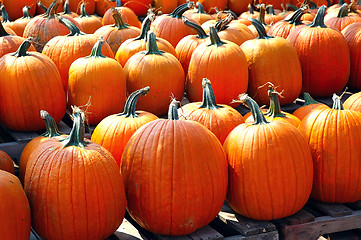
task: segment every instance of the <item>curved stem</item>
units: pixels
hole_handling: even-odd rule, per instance
[[[47,10],[43,16],[46,18],[55,18],[55,14],[58,7],[60,5],[59,0],[56,0],[52,2]]]
[[[275,15],[275,13],[273,5],[268,5],[266,8],[267,14],[274,15]]]
[[[181,9],[187,6],[188,4],[189,3],[186,3],[182,4],[175,8],[172,13],[169,14],[169,16],[176,17],[177,12]]]
[[[147,50],[145,51],[145,55],[149,55],[153,54],[158,55],[163,55],[161,51],[158,48],[156,41],[156,37],[154,33],[155,32],[150,31],[149,30],[147,40],[148,38],[147,45]]]
[[[254,125],[267,124],[269,124],[268,123],[259,106],[252,98],[245,94],[242,96],[241,96],[239,100],[244,103],[250,108],[252,115],[254,119]]]
[[[175,18],[181,19],[184,12],[188,10],[194,6],[194,3],[193,2],[190,2],[183,4],[176,8],[176,9],[169,15]]]
[[[48,10],[44,4],[40,1],[39,0],[37,4],[42,10],[43,8],[44,13],[45,12]]]
[[[12,56],[19,57],[23,57],[28,55],[27,52],[27,51],[29,48],[31,44],[31,39],[29,38],[25,40],[20,46],[17,50]]]
[[[218,47],[223,45],[227,43],[224,42],[222,41],[221,40],[218,35],[216,30],[213,26],[211,27],[210,28],[210,32],[209,30],[211,44],[209,45],[214,45]]]
[[[12,34],[7,33],[1,21],[0,22],[0,37],[8,36]]]
[[[63,143],[63,148],[73,146],[75,146],[83,148],[87,146],[87,144],[84,140],[85,131],[84,118],[84,113],[77,107],[73,107],[73,115],[72,113],[73,121],[73,126],[71,131],[68,137],[59,141]]]
[[[202,39],[208,38],[208,36],[205,32],[201,26],[188,20],[186,17],[182,17],[182,19],[185,25],[186,25],[196,30],[197,32],[197,38]]]
[[[5,23],[10,22],[10,20],[4,5],[2,5],[1,8],[2,12],[1,15],[2,13],[2,19],[3,17],[2,22]]]
[[[261,4],[260,11],[257,19],[261,24],[266,25],[265,22],[265,5],[263,4]]]
[[[328,27],[324,24],[324,18],[326,10],[326,6],[321,6],[318,11],[312,23],[307,26],[313,27],[317,27],[326,28]]]
[[[138,36],[138,37],[134,39],[137,40],[143,40],[141,39],[146,40],[147,38],[147,34],[150,29],[150,26],[152,22],[155,18],[155,15],[153,14],[148,14],[146,18],[144,19],[142,23],[140,36]]]
[[[341,98],[335,94],[334,93],[332,98],[333,102],[333,106],[332,108],[336,110],[342,110],[344,109],[341,101]]]
[[[198,108],[204,108],[212,110],[216,110],[217,109],[222,107],[216,104],[216,100],[211,84],[210,80],[206,79],[208,78],[203,78],[202,84],[203,88],[203,98],[201,106]]]
[[[67,0],[64,2],[63,9],[63,14],[66,14],[71,15],[71,12],[69,6],[69,0]]]
[[[57,125],[55,121],[50,115],[47,111],[43,110],[41,110],[40,113],[41,118],[45,121],[46,127],[46,132],[41,135],[41,136],[45,137],[49,137],[49,138],[57,136],[60,136],[61,134],[58,129]]]
[[[114,18],[115,22],[115,24],[113,26],[119,30],[123,29],[127,29],[129,26],[129,24],[125,23],[121,15],[116,9],[112,7],[111,10],[112,17]]]
[[[237,19],[238,17],[233,11],[229,10],[224,10],[224,13],[229,14],[234,18],[232,19]]]
[[[123,116],[129,118],[137,118],[138,116],[136,112],[136,106],[137,102],[140,97],[145,95],[149,92],[150,88],[148,85],[147,87],[140,89],[130,94],[126,101],[123,112],[117,115],[118,116]]]
[[[30,8],[29,6],[25,6],[22,8],[23,14],[22,20],[23,19],[28,19],[32,18],[29,12]]]
[[[66,26],[69,29],[70,33],[66,36],[71,36],[86,35],[85,33],[81,32],[79,28],[73,23],[69,20],[60,16],[59,15],[58,21],[59,19],[59,22]]]
[[[339,11],[337,16],[338,18],[342,18],[348,16],[348,10],[349,12],[348,4],[346,3],[344,4],[343,4]]]
[[[264,24],[262,24],[257,20],[253,18],[250,19],[253,25],[256,29],[258,33],[258,35],[257,39],[266,39],[275,38],[272,36],[268,36],[266,31],[263,25]]]
[[[104,39],[101,35],[98,40],[94,45],[92,49],[91,54],[87,57],[100,57],[105,58],[104,54],[103,56],[102,53],[102,47],[104,43]]]
[[[220,20],[216,23],[215,27],[218,32],[221,31],[222,31],[228,28],[228,26],[227,25],[235,18],[230,14],[228,14],[225,18]]]
[[[288,19],[284,21],[288,21],[291,24],[295,25],[299,25],[303,24],[301,20],[302,15],[303,16],[305,9],[303,8],[299,8],[299,9],[295,11],[289,19]]]
[[[318,104],[320,102],[318,102],[312,98],[310,94],[306,92],[304,92],[304,101],[305,101],[303,106],[305,106],[314,104]]]
[[[168,114],[168,119],[171,120],[179,120],[179,117],[177,109],[178,103],[179,102],[175,99],[173,99],[169,107]]]
[[[198,10],[197,13],[202,14],[207,14],[204,10],[204,9],[203,5],[199,2],[197,2],[196,5]]]
[[[84,0],[80,7],[80,13],[79,17],[89,17],[91,16],[87,15],[85,7],[85,5]]]
[[[286,115],[285,114],[281,112],[280,101],[279,103],[278,93],[271,87],[269,87],[268,94],[268,95],[270,99],[270,105],[269,109],[265,115],[273,118],[278,117],[286,117]]]

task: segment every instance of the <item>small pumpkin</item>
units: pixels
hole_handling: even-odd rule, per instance
[[[10,156],[5,152],[1,150],[0,151],[0,170],[2,170],[10,173],[15,174],[15,171],[14,164]]]
[[[97,16],[93,15],[88,15],[85,9],[85,5],[84,2],[83,2],[80,7],[80,15],[74,19],[79,25],[84,33],[91,34],[92,34],[97,30],[103,26],[101,21]]]
[[[353,110],[356,111],[361,112],[361,92],[360,92],[353,94],[347,98],[343,104],[344,108],[349,110]]]
[[[204,9],[203,5],[199,2],[196,3],[197,9],[197,11],[195,12],[186,13],[185,12],[184,17],[193,19],[201,25],[205,22],[211,20],[213,20],[213,17],[209,14],[204,11]]]
[[[119,12],[125,22],[132,26],[140,28],[141,27],[141,23],[136,15],[133,10],[125,6],[122,6],[121,2],[120,0],[116,0],[116,5],[115,9]],[[102,19],[102,23],[104,26],[107,25],[114,24],[115,22],[111,12],[111,9],[108,9],[104,14]]]
[[[24,5],[23,12],[23,17],[20,18],[15,20],[10,26],[15,32],[17,36],[23,36],[23,33],[27,24],[31,21],[32,17],[31,17],[29,12],[30,8],[31,7],[25,6]]]
[[[62,15],[68,16],[73,18],[78,17],[78,14],[74,12],[71,12],[70,10],[69,1],[71,0],[66,0],[65,2],[64,0],[63,10],[64,11],[59,14],[61,15],[64,16]]]

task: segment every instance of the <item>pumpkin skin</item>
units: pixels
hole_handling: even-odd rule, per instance
[[[70,10],[69,1],[71,0],[65,0],[64,3],[63,8],[63,12],[60,13],[61,16],[68,16],[73,18],[78,17],[78,14],[74,12],[71,12]]]
[[[213,20],[213,17],[209,14],[207,14],[204,10],[204,9],[203,5],[199,2],[196,3],[197,9],[197,11],[195,12],[193,11],[188,13],[186,12],[185,11],[184,15],[186,18],[190,18],[194,20],[200,24],[201,25],[205,22],[211,20]]]
[[[163,14],[155,19],[151,24],[150,30],[152,30],[158,38],[159,37],[165,39],[171,43],[174,48],[175,48],[179,41],[184,37],[188,35],[197,34],[197,32],[193,29],[188,27],[183,23],[182,18],[182,14],[187,10],[193,6],[193,2],[190,2],[179,6],[170,14]],[[189,20],[197,23],[195,20],[191,19]]]
[[[202,83],[203,87],[203,98],[202,102],[189,103],[183,106],[178,110],[178,114],[181,116],[180,119],[188,120],[192,120],[198,122],[214,133],[219,140],[222,145],[228,135],[235,127],[244,122],[242,115],[238,111],[231,107],[223,104],[221,105],[216,104],[216,100],[209,80],[205,78]]]
[[[54,1],[55,0],[38,0],[37,4],[36,5],[36,10],[35,15],[40,15],[45,13],[46,11]],[[56,12],[59,13],[61,12],[61,9],[58,8]],[[63,0],[58,0],[60,1],[60,5],[63,1]]]
[[[65,93],[62,87],[60,75],[56,65],[46,56],[40,53],[34,52],[26,52],[30,45],[29,39],[23,42],[15,54],[11,53],[4,56],[0,59],[0,89],[0,120],[2,124],[11,129],[18,131],[38,131],[45,128],[44,122],[39,118],[38,113],[43,109],[49,112],[58,123],[64,116],[66,108],[66,102]]]
[[[169,53],[159,51],[155,40],[155,36],[153,32],[149,31],[148,36],[147,50],[134,54],[127,62],[124,67],[127,78],[127,91],[132,92],[145,86],[149,85],[152,91],[138,101],[138,109],[144,110],[152,113],[158,116],[166,114],[169,105],[170,97],[173,96],[176,98],[181,99],[184,93],[185,77],[182,66],[175,56]],[[170,82],[169,79],[173,79]]]
[[[23,9],[23,12],[24,16],[18,19],[16,19],[13,23],[12,21],[11,27],[15,32],[17,36],[23,36],[23,33],[26,26],[31,20],[32,19],[30,15],[29,10],[30,8],[27,6],[26,5]]]
[[[220,10],[225,10],[227,6],[227,0],[198,0],[203,6],[205,10],[205,12],[210,13],[214,13],[216,12],[215,8],[218,8]]]
[[[0,210],[0,215],[3,216],[0,220],[0,227],[1,235],[2,239],[28,240],[30,237],[31,221],[29,204],[21,184],[19,180],[16,176],[5,171],[0,170],[0,197],[1,201]]]
[[[126,99],[126,79],[124,71],[120,64],[114,59],[103,56],[101,52],[104,40],[100,39],[94,46],[90,55],[86,57],[79,58],[72,63],[69,69],[68,92],[68,107],[73,106],[86,106],[89,100],[91,105],[87,106],[88,115],[87,113],[87,123],[90,125],[96,125],[104,118],[108,116],[122,111],[122,107]]]
[[[45,46],[42,53],[46,55],[51,58],[58,68],[63,82],[64,91],[67,91],[68,85],[69,70],[70,66],[75,60],[79,58],[88,56],[91,52],[94,45],[97,41],[97,39],[94,35],[82,33],[79,28],[67,19],[61,18],[58,20],[67,27],[71,33],[66,36],[59,36],[55,37],[48,42]],[[102,54],[107,57],[114,58],[114,55],[110,47],[107,43],[104,43]]]
[[[228,105],[240,94],[246,92],[248,84],[248,65],[247,60],[243,52],[239,46],[229,41],[221,41],[218,36],[215,29],[212,27],[210,31],[210,39],[198,46],[193,53],[189,64],[186,89],[188,98],[192,102],[201,101],[203,96],[202,83],[203,78],[206,78],[212,81],[215,96],[219,104],[224,104]]]
[[[349,9],[347,4],[345,2],[339,10],[337,15],[335,17],[331,17],[326,20],[326,16],[325,19],[325,23],[328,27],[332,27],[340,31],[341,31],[346,27],[351,24],[355,22],[361,22],[361,17],[358,15],[353,14],[348,14]]]
[[[79,25],[84,33],[91,34],[92,34],[97,30],[103,26],[101,21],[97,16],[93,15],[88,15],[85,9],[85,5],[86,4],[82,3],[80,9],[81,9],[80,14],[78,17],[74,18],[74,19]]]
[[[105,12],[111,8],[112,7],[116,7],[116,2],[111,2],[108,0],[100,0],[96,1],[96,10],[95,10],[97,14],[97,15],[104,16]]]
[[[146,15],[149,8],[150,8],[153,1],[154,0],[124,0],[122,1],[124,5],[124,6],[128,7],[133,10],[136,15],[139,16],[144,16]]]
[[[346,84],[350,74],[350,56],[346,40],[339,31],[328,27],[323,23],[323,19],[326,7],[321,6],[312,24],[307,26],[298,28],[291,32],[287,38],[293,45],[296,49],[300,60],[302,71],[303,91],[308,93],[315,97],[327,97],[333,94],[332,93],[341,91]]]
[[[73,114],[74,123],[72,131],[67,138],[59,137],[47,138],[31,155],[27,165],[24,187],[32,210],[32,226],[42,239],[67,239],[71,240],[80,239],[105,239],[116,230],[123,220],[126,204],[126,200],[122,176],[116,163],[109,151],[97,144],[84,140],[84,114],[76,107]]]
[[[37,0],[16,0],[18,1],[10,0],[2,0],[2,2],[4,5],[6,9],[9,16],[10,20],[14,21],[19,18],[21,18],[23,14],[22,12],[22,8],[25,6],[29,6],[30,8],[30,15],[34,16],[36,8]]]
[[[250,0],[241,1],[237,0],[228,0],[228,3],[227,8],[229,9],[238,15],[240,15],[242,13],[247,11],[248,9],[248,5],[252,3],[254,1]]]
[[[117,4],[115,8],[119,13],[122,17],[124,21],[125,22],[132,26],[140,28],[141,27],[141,23],[139,20],[137,16],[132,9],[129,8],[121,5],[121,1],[120,0],[116,0],[116,4]],[[104,14],[102,19],[102,23],[105,27],[105,25],[110,25],[115,23],[115,21],[112,14],[112,10],[110,9],[108,9]]]
[[[178,5],[178,0],[153,0],[152,6],[153,8],[158,9],[164,14],[168,14],[172,12]]]
[[[302,120],[304,117],[315,109],[320,108],[328,108],[328,106],[322,103],[315,101],[308,93],[304,92],[304,101],[305,99],[304,105],[293,112],[292,114],[302,121]]]
[[[345,100],[344,104],[343,105],[345,109],[352,110],[356,111],[361,112],[361,92],[360,92],[353,94]]]
[[[227,162],[221,145],[213,133],[197,122],[184,120],[178,120],[177,111],[177,102],[173,100],[169,112],[170,119],[158,119],[144,125],[133,134],[123,152],[121,163],[121,171],[124,177],[129,213],[143,228],[155,233],[175,236],[186,235],[207,224],[218,214],[224,202],[227,189],[228,175]],[[178,142],[182,144],[173,144]],[[192,169],[192,171],[185,170]]]
[[[9,155],[5,152],[1,150],[0,151],[0,170],[2,170],[10,173],[15,174],[15,170],[13,161],[12,160]]]
[[[148,112],[142,111],[135,111],[136,107],[136,103],[139,98],[140,97],[148,93],[150,88],[149,87],[145,87],[134,92],[130,94],[124,106],[124,109],[122,113],[109,116],[103,119],[95,128],[90,140],[102,146],[111,152],[117,163],[120,168],[120,164],[123,151],[128,141],[134,132],[142,126],[151,121],[158,119],[158,117]]]
[[[143,21],[141,30],[140,34],[137,38],[128,39],[121,44],[118,49],[115,55],[115,59],[124,67],[126,63],[129,59],[131,57],[136,53],[146,50],[147,46],[147,34],[150,28],[151,21],[154,20],[154,14],[149,14]],[[159,50],[170,53],[176,57],[176,52],[174,48],[167,40],[160,38],[156,38],[157,46]]]
[[[333,108],[316,109],[303,119],[299,128],[303,133],[310,147],[314,163],[314,172],[313,189],[311,195],[312,198],[323,202],[334,203],[340,203],[355,202],[361,199],[361,182],[359,178],[359,173],[361,170],[361,149],[352,147],[361,145],[360,133],[361,135],[361,113],[350,110],[343,110],[340,98],[334,94],[334,104]]]
[[[227,196],[227,201],[232,208],[240,214],[249,218],[259,220],[266,220],[277,219],[292,215],[301,209],[309,198],[312,187],[313,170],[311,153],[305,140],[297,128],[288,123],[277,121],[267,122],[260,111],[258,106],[255,102],[251,103],[246,99],[248,105],[255,114],[256,123],[249,123],[241,124],[232,131],[228,136],[223,146],[229,163],[229,184]]]

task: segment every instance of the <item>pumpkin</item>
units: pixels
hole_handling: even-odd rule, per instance
[[[202,27],[197,24],[194,23],[185,18],[183,18],[185,24],[190,27],[195,29],[196,30],[198,34],[196,35],[190,35],[186,36],[179,41],[175,49],[177,56],[178,59],[182,65],[183,69],[186,74],[188,72],[188,68],[191,57],[194,51],[201,43],[205,42],[208,37],[208,36],[205,32]]]
[[[24,6],[23,11],[23,17],[20,18],[15,20],[15,21],[10,23],[8,26],[19,36],[23,36],[23,33],[26,26],[31,20],[32,19],[29,12],[30,7],[26,6]]]
[[[99,0],[97,1],[96,2],[96,10],[95,10],[97,15],[104,16],[105,12],[111,8],[112,7],[116,7],[116,2],[111,1],[107,0]]]
[[[227,162],[220,142],[207,128],[194,121],[179,120],[177,109],[177,101],[173,100],[169,110],[169,119],[158,119],[148,123],[137,130],[129,140],[124,150],[121,161],[121,171],[123,175],[128,203],[128,213],[144,228],[155,233],[174,236],[186,235],[206,225],[215,218],[222,207],[226,195],[228,178]]]
[[[209,14],[207,14],[204,10],[204,9],[203,5],[199,2],[196,3],[197,9],[197,11],[195,12],[193,11],[188,13],[184,13],[184,17],[192,19],[199,23],[201,25],[205,22],[211,20],[213,20],[213,17]]]
[[[237,0],[228,0],[228,3],[227,8],[229,9],[238,15],[240,15],[242,13],[247,11],[248,9],[248,5],[252,3],[254,1],[250,0],[241,1]]]
[[[125,23],[122,17],[116,9],[112,8],[112,13],[115,20],[115,24],[113,25],[107,25],[100,28],[94,32],[94,36],[98,37],[102,36],[107,43],[108,43],[112,50],[115,56],[119,47],[122,43],[128,39],[137,37],[140,33],[140,29],[136,27],[131,26]]]
[[[184,92],[185,80],[185,75],[182,66],[175,56],[169,53],[160,51],[157,46],[154,32],[149,31],[148,34],[147,50],[134,54],[126,63],[124,67],[127,78],[127,91],[132,92],[145,86],[149,85],[152,91],[138,101],[138,108],[150,112],[156,115],[161,115],[166,114],[171,96],[178,98],[182,98]]]
[[[204,7],[205,11],[208,13],[215,13],[216,11],[215,7],[221,10],[225,10],[227,7],[227,0],[198,0]]]
[[[1,12],[2,24],[6,29],[6,30],[10,30],[9,33],[15,35],[17,35],[13,28],[13,22],[11,21],[10,20],[7,13],[5,8],[4,5],[1,5],[0,8]]]
[[[95,0],[69,0],[69,5],[70,11],[74,12],[78,14],[80,14],[81,10],[81,4],[83,4],[85,5],[85,9],[87,13],[91,15],[94,14],[95,10]]]
[[[182,108],[178,109],[178,113],[181,119],[188,120],[192,120],[200,123],[216,135],[222,145],[228,135],[235,127],[244,122],[242,115],[238,111],[231,107],[227,105],[221,104],[217,104],[211,84],[211,83],[208,79],[204,78],[202,82],[203,92],[203,98],[202,102],[196,102],[185,104]]]
[[[179,6],[170,14],[164,14],[156,18],[152,23],[150,29],[154,32],[157,37],[163,38],[170,42],[173,46],[175,48],[179,41],[185,36],[198,33],[194,29],[190,28],[183,23],[182,18],[182,14],[187,10],[193,6],[193,2],[189,2]],[[190,19],[190,21],[197,23],[195,20]]]
[[[300,60],[302,71],[303,91],[307,92],[316,97],[325,97],[329,96],[334,92],[338,92],[342,90],[346,84],[350,74],[350,55],[346,41],[340,32],[325,25],[323,21],[326,7],[321,6],[312,24],[304,27],[300,27],[291,32],[287,38],[293,45],[296,49]]]
[[[150,8],[153,1],[154,0],[123,0],[124,6],[128,7],[133,10],[136,15],[139,16],[144,16],[146,15],[149,8]],[[167,1],[172,1],[170,0],[169,0]]]
[[[60,15],[65,16],[63,15],[71,17],[73,18],[78,17],[78,14],[74,12],[71,12],[70,10],[69,1],[71,0],[66,0],[64,3],[63,8],[63,12],[60,13]]]
[[[276,23],[269,28],[268,33],[268,35],[281,37],[286,39],[290,32],[294,30],[297,26],[303,25],[301,18],[304,14],[305,8],[300,8],[291,15],[285,19]]]
[[[322,103],[318,102],[312,98],[310,94],[306,92],[304,92],[304,104],[293,112],[292,115],[295,116],[302,121],[302,120],[304,117],[315,109],[322,108],[327,108],[328,106]]]
[[[1,150],[0,151],[0,170],[2,170],[10,173],[15,174],[15,171],[14,164],[10,156],[5,152]]]
[[[227,201],[234,211],[242,215],[252,219],[261,220],[268,220],[277,219],[289,216],[299,211],[305,204],[309,198],[312,187],[313,167],[311,154],[307,144],[300,131],[292,125],[281,121],[275,121],[269,122],[265,119],[256,102],[246,95],[242,95],[239,100],[244,102],[249,106],[256,121],[253,123],[246,123],[238,125],[227,137],[223,146],[226,154],[229,165],[229,184],[227,196]]]
[[[239,17],[239,19],[245,19],[254,18],[258,18],[259,12],[255,11],[252,5],[253,4],[249,4],[248,6],[248,10],[247,12],[243,12]]]
[[[160,11],[164,14],[168,14],[172,12],[178,5],[178,0],[153,0],[152,7],[159,10]]]
[[[126,206],[126,200],[122,176],[116,163],[109,151],[99,145],[84,139],[85,130],[84,121],[84,114],[78,108],[74,108],[73,116],[74,122],[72,130],[68,137],[53,137],[45,141],[34,150],[29,159],[25,176],[24,188],[30,202],[32,218],[32,226],[42,239],[65,239],[69,240],[82,239],[105,239],[115,232],[123,220]]]
[[[0,208],[0,216],[4,216],[0,220],[0,227],[1,235],[2,239],[6,239],[27,240],[30,238],[31,224],[30,209],[29,204],[21,184],[19,180],[16,176],[5,171],[0,170],[0,197],[1,201]]]
[[[62,87],[60,75],[56,65],[46,55],[36,52],[29,52],[27,51],[30,46],[30,40],[25,40],[20,46],[16,53],[10,53],[0,58],[0,91],[0,122],[8,128],[17,131],[38,131],[45,128],[44,122],[39,118],[38,114],[40,110],[44,109],[50,113],[58,123],[63,117],[66,109],[66,102],[65,93]]]
[[[222,41],[217,34],[215,29],[211,26],[210,33],[210,39],[198,46],[193,53],[189,64],[186,87],[187,95],[188,99],[192,102],[201,101],[203,96],[202,85],[203,78],[206,78],[212,81],[214,92],[218,103],[229,105],[238,95],[247,91],[248,83],[248,65],[247,60],[243,52],[239,46],[229,41]]]
[[[134,132],[142,126],[151,121],[158,119],[158,117],[151,113],[144,111],[136,111],[136,106],[138,99],[148,93],[150,88],[147,87],[137,90],[130,94],[124,106],[123,113],[111,115],[103,119],[96,127],[93,132],[90,140],[102,146],[111,152],[117,163],[120,168],[120,164],[123,151],[128,141]]]
[[[353,146],[359,146],[361,142],[360,136],[361,132],[361,113],[350,110],[343,110],[340,98],[334,94],[333,99],[334,103],[332,108],[318,108],[313,111],[303,119],[299,128],[303,133],[310,147],[314,164],[314,174],[313,187],[311,195],[312,198],[323,202],[334,203],[340,203],[355,202],[361,199],[361,182],[359,176],[361,169],[361,149]]]
[[[344,108],[349,110],[353,110],[356,111],[361,112],[361,104],[360,100],[361,92],[360,92],[353,94],[347,98],[343,104]]]
[[[132,26],[140,28],[141,27],[141,23],[139,20],[137,16],[132,9],[129,8],[121,5],[121,1],[120,0],[116,0],[116,5],[115,9],[119,12],[125,22]],[[113,17],[112,11],[113,10],[109,9],[104,13],[102,20],[102,24],[105,25],[115,24],[115,20]]]
[[[94,35],[81,32],[79,28],[67,19],[60,17],[59,22],[63,24],[71,33],[65,36],[59,36],[55,37],[48,42],[45,46],[42,53],[46,55],[51,58],[58,68],[63,82],[64,91],[67,91],[68,85],[68,77],[70,65],[77,59],[89,55],[94,45],[97,41],[97,39]],[[104,43],[102,54],[105,56],[113,58],[114,55],[110,47],[107,43]]]
[[[276,37],[268,36],[264,27],[260,22],[255,19],[251,19],[254,26],[258,32],[259,38],[247,41],[240,46],[245,55],[249,65],[249,79],[248,94],[257,101],[261,105],[269,103],[268,91],[264,88],[259,88],[270,81],[284,91],[280,100],[280,105],[285,105],[294,101],[300,94],[302,86],[302,76],[301,67],[297,53],[295,49],[290,42],[280,37]]]
[[[85,9],[85,5],[86,4],[82,3],[80,9],[80,15],[74,19],[79,25],[84,33],[91,34],[95,32],[95,31],[103,26],[101,21],[97,16],[93,15],[92,16],[87,14]]]
[[[284,16],[280,14],[276,14],[274,9],[273,6],[274,5],[268,5],[267,8],[267,13],[265,15],[265,23],[268,25],[272,25],[284,19]]]
[[[33,138],[30,142],[26,144],[25,148],[23,149],[20,157],[19,172],[19,178],[22,184],[23,182],[24,184],[24,179],[28,160],[33,151],[44,141],[49,138],[54,137],[60,136],[61,134],[58,129],[55,121],[54,120],[47,111],[41,110],[40,113],[40,117],[45,121],[46,129],[45,133],[44,133],[37,137]]]
[[[87,123],[90,125],[97,125],[101,120],[109,115],[117,113],[121,111],[126,99],[126,79],[124,71],[120,64],[115,59],[106,57],[102,53],[102,48],[104,41],[101,37],[94,46],[90,55],[76,60],[72,63],[69,69],[68,92],[68,106],[86,106],[88,111],[87,118]],[[87,107],[88,100],[91,103]]]
[[[25,6],[29,6],[30,8],[30,12],[29,10],[30,15],[34,16],[35,13],[37,0],[15,0],[17,1],[11,0],[2,0],[2,2],[4,5],[6,9],[8,14],[11,21],[13,21],[17,19],[22,17],[23,13],[22,12],[22,8]]]
[[[349,8],[348,9],[348,4],[345,3],[339,10],[338,14],[337,16],[328,18],[327,21],[325,18],[325,24],[329,27],[331,27],[341,31],[346,27],[351,24],[355,22],[361,22],[361,17],[358,15],[352,14],[354,15],[348,14]]]
[[[58,2],[61,0],[55,0],[48,9],[48,10],[45,14],[34,17],[27,25],[24,30],[23,36],[26,38],[31,37],[33,41],[33,44],[38,52],[41,52],[43,49],[45,44],[51,39],[56,36],[61,35],[65,35],[69,33],[69,30],[63,25],[55,18],[55,12],[60,3]],[[77,23],[73,19],[68,17],[68,20]]]

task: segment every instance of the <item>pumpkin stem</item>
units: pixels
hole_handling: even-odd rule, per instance
[[[215,27],[217,31],[218,32],[222,31],[228,28],[228,26],[227,25],[235,18],[230,14],[228,14],[225,18],[220,20],[216,23]]]
[[[7,33],[1,21],[0,22],[0,37],[8,36],[12,34]]]
[[[27,19],[31,18],[31,16],[29,12],[30,8],[29,6],[25,6],[22,8],[23,14],[22,20],[23,19]]]
[[[55,14],[58,7],[60,5],[59,0],[56,0],[52,2],[47,10],[44,14],[44,18],[55,18]]]
[[[219,47],[227,43],[223,42],[223,40],[222,42],[218,35],[216,30],[214,26],[210,27],[210,32],[209,30],[211,44],[209,46],[215,45],[215,46]]]
[[[38,1],[37,4],[42,10],[43,8],[44,13],[45,12],[48,10],[45,6],[41,1]]]
[[[208,38],[208,36],[205,32],[201,26],[188,20],[186,17],[182,17],[182,19],[185,24],[186,25],[196,30],[197,32],[197,38],[202,39]]]
[[[310,94],[306,92],[304,92],[304,101],[305,101],[303,106],[305,106],[314,104],[318,104],[320,102],[318,102],[312,98]]]
[[[341,98],[334,93],[332,98],[333,102],[333,106],[332,108],[336,110],[342,110],[344,109],[341,101]]]
[[[203,96],[202,105],[198,108],[204,108],[212,110],[215,110],[219,108],[221,108],[223,107],[216,104],[216,100],[211,84],[210,80],[206,78],[203,78],[202,82],[203,90]]]
[[[194,6],[194,3],[192,2],[188,2],[186,3],[185,3],[179,6],[170,14],[168,15],[175,18],[181,19],[184,12],[190,9]]]
[[[140,36],[139,36],[134,40],[147,40],[147,34],[150,29],[151,22],[155,19],[155,15],[152,13],[153,14],[148,14],[146,18],[144,19],[142,23]]]
[[[315,3],[312,1],[310,1],[309,4],[310,9],[317,9],[318,8],[316,3]]]
[[[145,95],[149,92],[150,88],[148,85],[147,87],[137,90],[130,94],[126,101],[123,112],[117,115],[118,116],[123,116],[129,118],[137,118],[138,116],[138,114],[136,112],[136,106],[137,102],[140,97]]]
[[[317,27],[326,28],[328,27],[324,24],[324,18],[326,10],[326,6],[321,6],[317,12],[317,13],[312,23],[307,26],[313,27]]]
[[[337,16],[338,18],[342,18],[348,16],[349,8],[348,9],[348,4],[346,3],[344,4],[343,4],[339,11]]]
[[[267,13],[267,14],[274,15],[275,15],[275,13],[273,5],[267,5],[266,9]]]
[[[10,20],[4,5],[2,5],[1,8],[2,13],[1,13],[2,15],[2,19],[3,17],[2,22],[5,23],[10,22]]]
[[[127,29],[129,26],[129,24],[125,23],[120,13],[113,7],[111,9],[112,18],[113,17],[115,21],[115,24],[112,26],[118,29],[119,30],[123,29]]]
[[[59,141],[63,143],[63,148],[73,146],[75,146],[83,148],[87,146],[87,142],[85,142],[84,137],[85,133],[84,114],[78,107],[72,107],[73,109],[72,117],[73,119],[73,126],[71,131],[68,137]]]
[[[256,29],[258,33],[258,35],[257,39],[266,39],[275,38],[272,36],[268,36],[263,24],[262,24],[257,20],[253,18],[250,18],[251,21],[253,25]]]
[[[286,6],[286,10],[297,11],[298,8],[294,5],[293,4],[287,3]]]
[[[265,5],[263,4],[261,4],[260,9],[260,11],[257,19],[261,24],[266,25],[265,22]]]
[[[328,7],[332,6],[332,4],[330,0],[326,0],[327,2],[327,7]]]
[[[251,4],[248,4],[248,10],[250,14],[254,14],[254,10]]]
[[[116,7],[122,7],[122,5],[121,0],[116,0]]]
[[[64,2],[63,9],[63,14],[65,15],[66,14],[70,15],[71,13],[69,5],[69,0],[67,0]]]
[[[310,0],[304,0],[300,7],[300,8],[307,7],[307,9],[310,5]]]
[[[268,94],[268,95],[270,99],[270,105],[269,109],[265,114],[265,115],[273,118],[280,117],[285,117],[287,116],[283,113],[282,113],[279,100],[279,93],[278,93],[271,87],[269,87]]]
[[[304,14],[305,8],[300,8],[298,9],[292,14],[291,15],[288,19],[288,17],[284,20],[289,22],[289,24],[292,24],[296,26],[299,25],[303,24],[301,20],[302,15]]]
[[[79,28],[73,23],[69,20],[60,16],[58,17],[58,21],[64,25],[68,28],[70,32],[67,36],[71,36],[86,35],[85,33],[81,32]]]
[[[86,12],[85,5],[84,1],[83,1],[80,7],[80,13],[79,17],[90,17]]]
[[[41,135],[41,136],[45,137],[49,137],[49,138],[57,136],[60,136],[61,134],[58,129],[57,125],[55,121],[50,115],[47,111],[43,110],[41,110],[40,113],[41,118],[45,121],[46,127],[46,132]]]
[[[19,57],[23,57],[28,55],[27,51],[29,48],[31,44],[31,38],[29,38],[25,40],[24,41],[19,47],[17,50],[12,56]]]
[[[171,120],[179,120],[179,117],[177,109],[178,105],[179,102],[175,99],[173,99],[169,107],[168,114],[168,119]]]
[[[204,10],[204,9],[203,5],[199,2],[197,2],[196,5],[198,10],[197,13],[202,14],[207,14]]]
[[[154,54],[157,55],[163,55],[163,52],[159,50],[157,45],[156,38],[155,34],[151,31],[150,32],[149,30],[147,40],[148,38],[147,45],[147,50],[143,53],[146,55]]]
[[[102,47],[104,43],[104,39],[101,35],[98,40],[94,45],[92,49],[91,53],[87,58],[92,57],[96,57],[107,58],[103,55],[102,54]]]
[[[261,110],[258,104],[250,97],[246,94],[241,94],[243,95],[240,95],[239,99],[242,103],[247,105],[251,111],[254,121],[254,125],[267,124],[269,123],[266,119]]]

